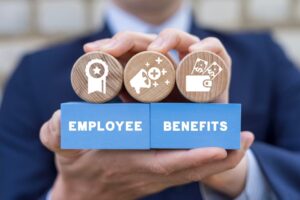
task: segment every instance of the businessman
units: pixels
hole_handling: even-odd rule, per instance
[[[300,74],[278,45],[274,43],[268,33],[240,33],[228,34],[205,29],[195,23],[189,3],[182,0],[114,0],[108,5],[105,16],[106,22],[102,30],[94,34],[68,42],[25,56],[7,84],[0,113],[0,199],[185,199],[300,199],[300,194],[300,146],[299,125],[300,103]],[[241,149],[236,151],[228,151],[218,148],[204,148],[189,150],[159,151],[64,151],[59,148],[60,128],[60,102],[80,101],[71,88],[69,75],[74,61],[85,52],[102,50],[118,58],[124,64],[132,54],[145,50],[151,50],[166,53],[170,52],[174,58],[179,60],[189,52],[200,50],[210,50],[222,57],[231,68],[231,86],[215,101],[219,103],[241,103],[243,107],[242,120],[242,129],[250,131],[241,133]],[[113,102],[125,102],[133,100],[123,91]],[[183,101],[175,90],[167,99],[173,101]]]

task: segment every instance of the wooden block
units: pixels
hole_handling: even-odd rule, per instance
[[[99,103],[103,103],[108,101],[112,99],[118,95],[122,87],[123,81],[123,68],[121,64],[112,56],[103,52],[92,52],[84,55],[77,60],[73,67],[71,74],[71,80],[72,86],[77,95],[82,99],[88,102]]]
[[[176,79],[177,87],[184,97],[191,101],[196,102],[210,102],[214,100],[223,93],[226,88],[228,84],[229,79],[228,68],[222,58],[211,52],[204,51],[200,52],[194,52],[187,55],[180,63],[177,69],[176,74]]]
[[[162,100],[168,96],[174,88],[175,82],[175,69],[172,61],[162,54],[157,52],[148,51],[144,51],[133,56],[128,62],[125,68],[124,73],[124,83],[127,90],[130,95],[137,100],[141,102],[157,102]]]

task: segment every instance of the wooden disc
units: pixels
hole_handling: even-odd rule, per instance
[[[175,71],[173,63],[164,55],[160,53],[151,51],[144,51],[133,56],[128,62],[125,68],[124,73],[124,82],[126,89],[131,96],[137,100],[141,102],[157,102],[162,100],[168,96],[174,88],[175,82]]]
[[[112,56],[103,52],[92,52],[84,55],[77,60],[73,67],[71,74],[71,80],[72,86],[76,94],[82,99],[88,102],[99,103],[103,103],[108,101],[112,99],[118,95],[122,87],[123,81],[123,68],[121,64]]]
[[[203,51],[201,52],[194,52],[187,55],[180,63],[176,71],[176,79],[177,87],[184,97],[191,101],[196,102],[210,102],[214,100],[223,93],[227,86],[229,77],[228,74],[228,68],[222,58],[211,52]]]

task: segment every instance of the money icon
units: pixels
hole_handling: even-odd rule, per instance
[[[193,67],[193,69],[191,73],[192,76],[194,73],[201,74],[205,71],[208,65],[208,61],[198,58],[197,59]]]
[[[205,75],[209,75],[210,79],[210,80],[214,80],[223,70],[221,66],[218,63],[214,62],[202,73]]]

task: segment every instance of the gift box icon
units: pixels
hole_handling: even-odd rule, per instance
[[[211,80],[209,75],[187,75],[186,78],[186,92],[208,92],[211,90],[212,84],[212,80]]]

